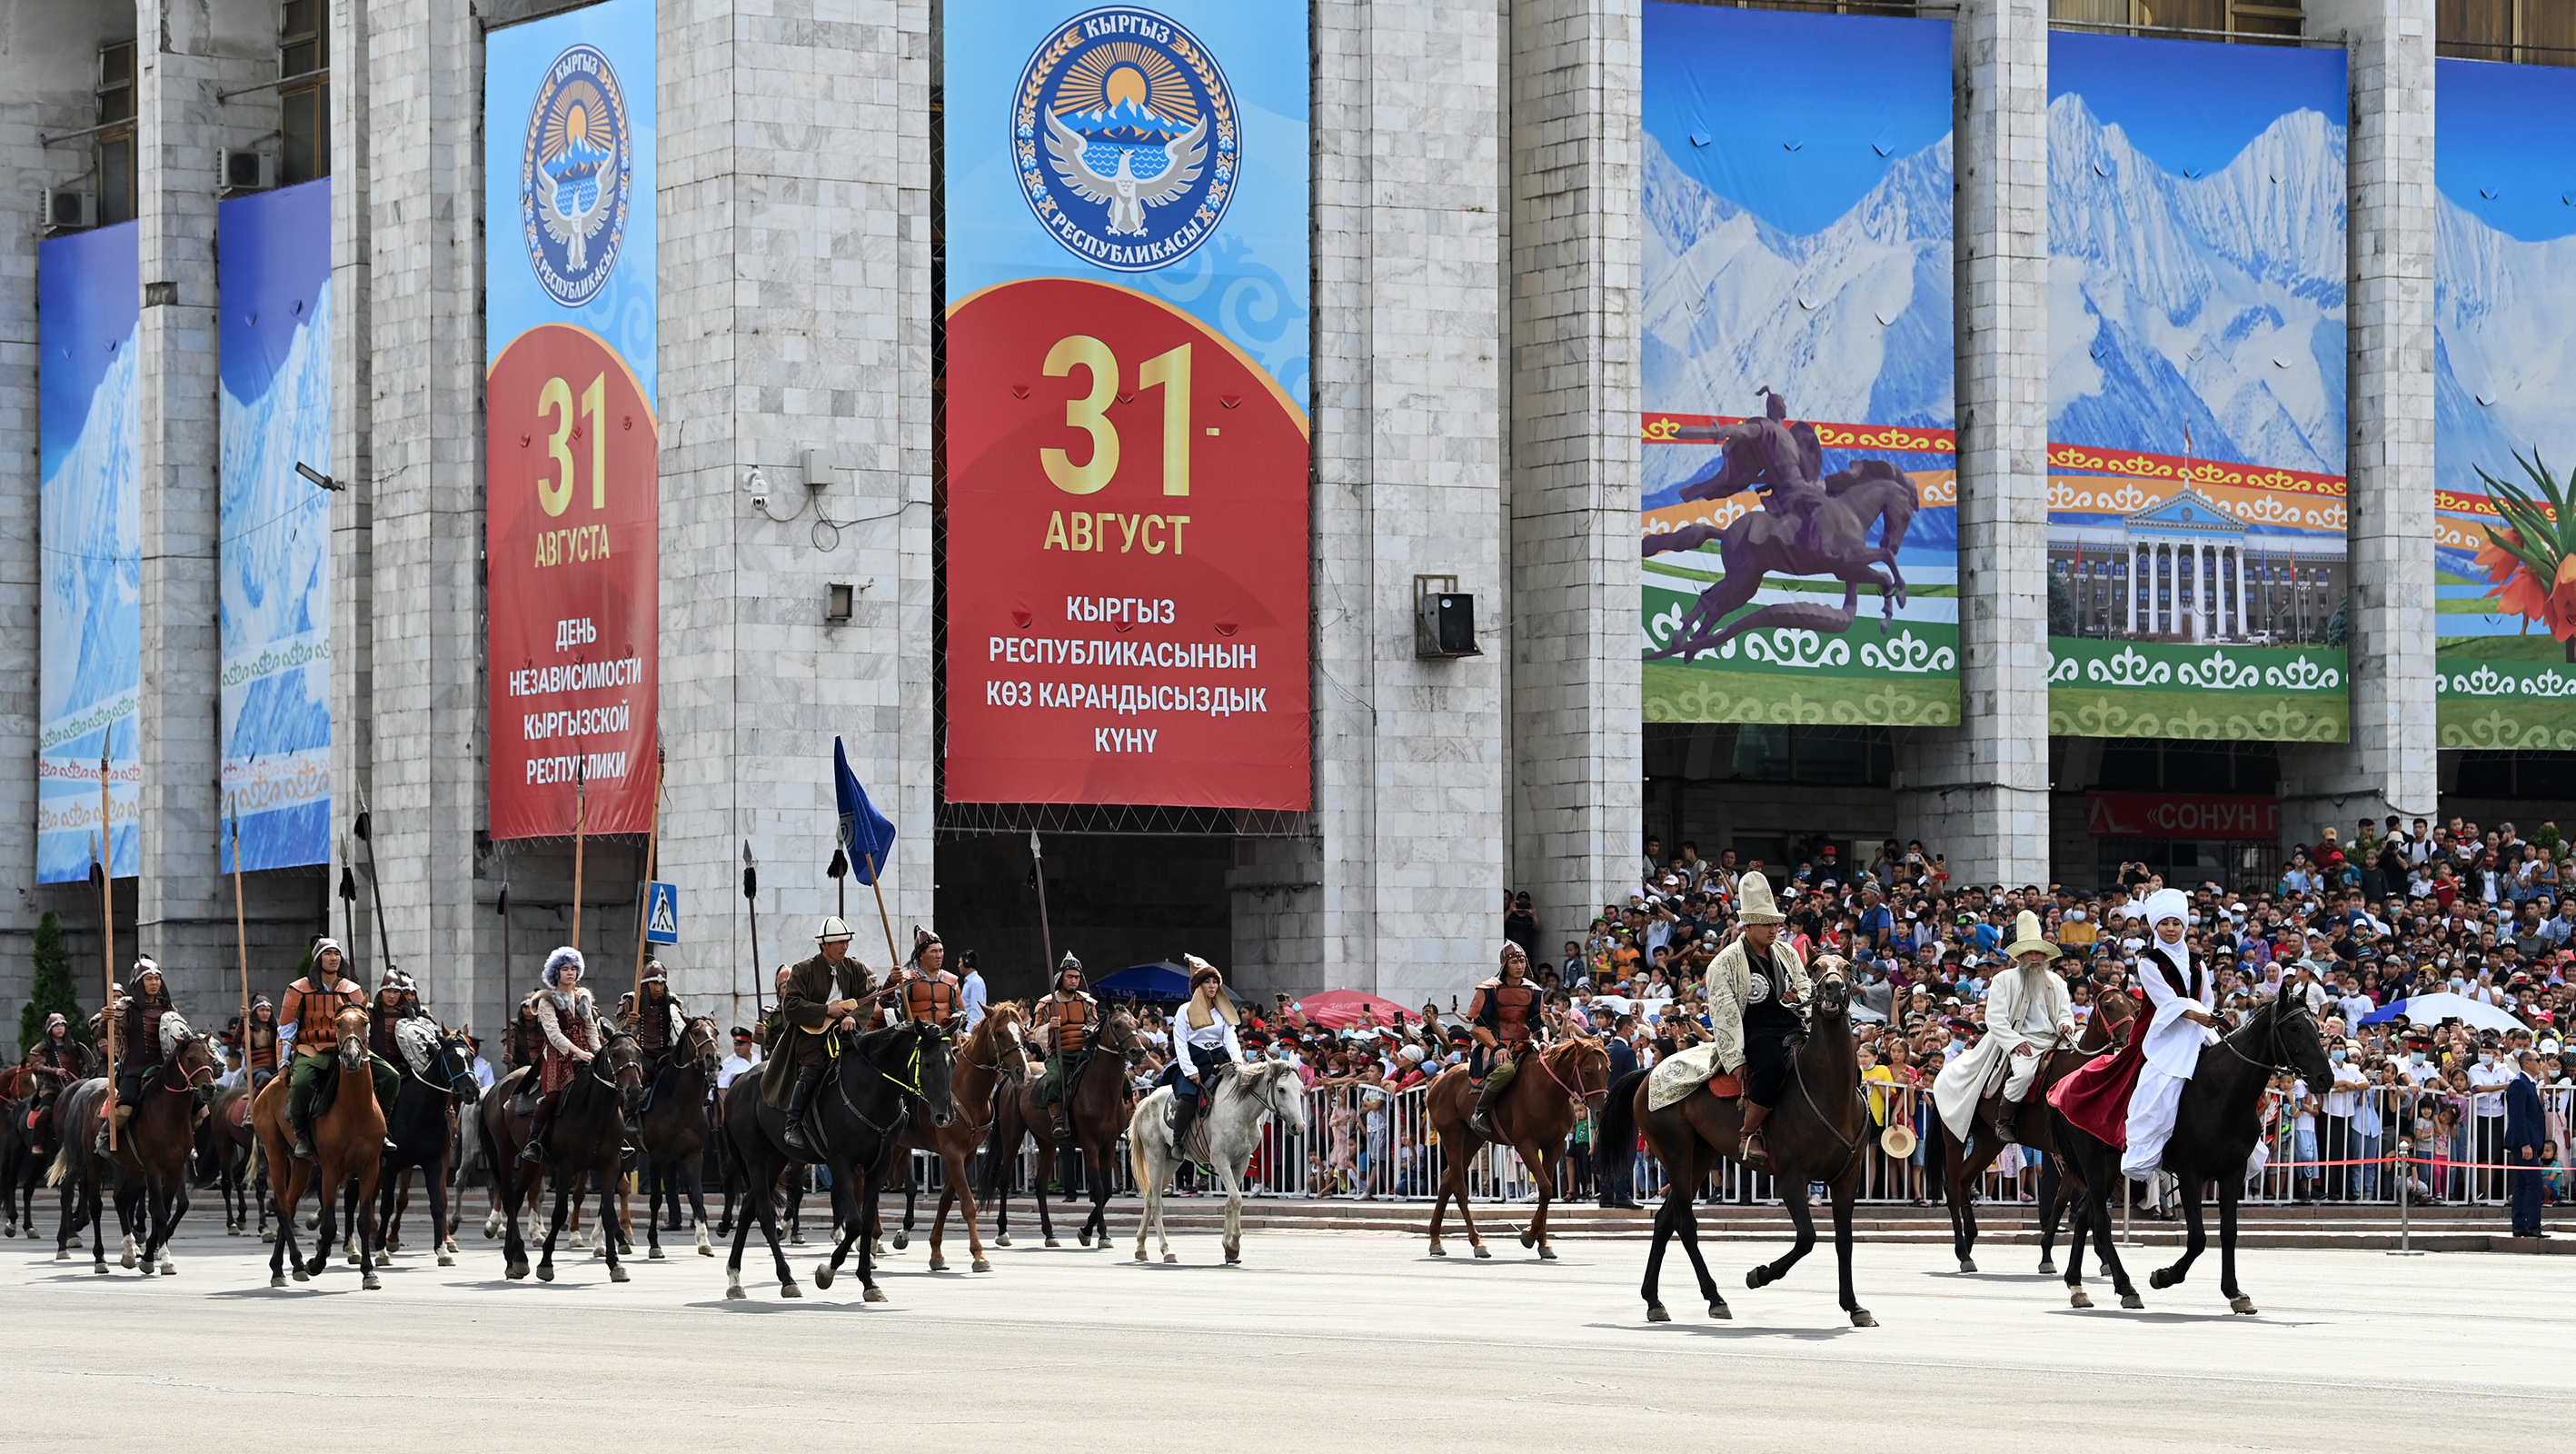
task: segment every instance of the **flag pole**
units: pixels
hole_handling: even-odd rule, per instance
[[[581,944],[581,931],[586,821],[586,765],[581,754],[576,757],[576,791],[577,797],[575,874],[571,944],[577,953]]]
[[[102,904],[104,1021],[106,1045],[108,1144],[112,1153],[117,1143],[112,1101],[117,1087],[118,1016],[115,1009],[111,765],[108,747],[103,744],[101,762],[102,801],[100,883]]]
[[[233,881],[240,976],[241,1024],[239,1043],[244,1088],[249,1086],[252,1072],[251,1058],[253,1030],[251,1007],[241,853],[241,841],[237,794],[228,794],[233,854]]]
[[[666,756],[657,742],[656,785],[645,859],[644,911],[637,918],[635,1002],[640,1017],[643,1006],[641,991],[648,943],[647,932],[652,906],[652,884],[657,860],[659,816],[666,768]]]
[[[868,868],[871,888],[874,893],[889,952],[889,971],[903,963],[896,949],[889,918],[883,901],[882,890],[876,863],[872,852],[863,850],[862,857]]]

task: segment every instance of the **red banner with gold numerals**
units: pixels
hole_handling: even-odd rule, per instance
[[[945,799],[958,802],[1112,803],[1305,810],[1310,804],[1308,421],[1265,371],[1190,315],[1129,289],[1078,279],[1034,278],[990,287],[955,304],[948,317],[947,676]]]
[[[487,378],[487,519],[490,832],[495,839],[572,834],[575,824],[577,774],[586,793],[588,833],[645,832],[652,826],[658,669],[658,424],[632,372],[607,342],[579,327],[549,323],[524,331],[505,348]]]

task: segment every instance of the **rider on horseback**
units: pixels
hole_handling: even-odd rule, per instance
[[[48,1102],[63,1089],[88,1077],[91,1065],[89,1048],[70,1036],[68,1020],[58,1012],[47,1017],[44,1037],[27,1059],[34,1081],[34,1097],[39,1104]]]
[[[1801,548],[1814,549],[1813,516],[1830,496],[1821,481],[1822,451],[1808,447],[1814,439],[1811,427],[1788,425],[1788,409],[1783,395],[1765,388],[1765,416],[1728,425],[1696,426],[1684,430],[1676,437],[1683,442],[1715,442],[1722,446],[1722,465],[1710,479],[1687,486],[1682,492],[1685,498],[1719,498],[1748,489],[1761,490],[1765,510],[1789,522],[1792,540]]]
[[[1980,1099],[2001,1079],[2003,1098],[1994,1126],[2000,1141],[2016,1141],[2016,1116],[2032,1091],[2048,1053],[2060,1041],[2071,1043],[2076,1033],[2069,989],[2051,965],[2058,947],[2043,938],[2039,915],[2026,909],[2018,915],[2015,938],[2003,951],[2019,966],[1994,978],[1986,1000],[1985,1038],[1946,1065],[1935,1082],[1934,1101],[1952,1134],[1966,1140]]]
[[[855,1014],[872,981],[869,970],[847,952],[854,934],[840,917],[827,917],[816,935],[818,953],[782,971],[779,1005],[771,1021],[772,1040],[760,1090],[767,1103],[786,1111],[781,1141],[797,1154],[810,1157],[816,1152],[804,1129],[804,1118],[834,1058],[840,1053],[840,1035],[857,1031]]]
[[[282,1049],[280,1029],[272,1002],[264,996],[254,999],[247,1028],[237,1015],[228,1025],[227,1036],[233,1047],[242,1051],[250,1088],[255,1093],[274,1077],[279,1067]]]
[[[311,971],[291,984],[285,993],[280,1036],[295,1052],[290,1073],[288,1119],[295,1138],[291,1154],[300,1159],[314,1159],[311,1108],[319,1079],[332,1071],[338,1036],[336,1018],[343,1008],[365,1008],[365,994],[356,983],[342,977],[343,951],[326,936],[316,941]],[[400,1086],[400,1074],[388,1059],[370,1054],[371,1075],[379,1107],[391,1107]]]
[[[401,1053],[395,1038],[395,1028],[409,1019],[424,1017],[410,977],[399,970],[388,970],[381,978],[376,998],[368,1007],[370,1053],[389,1064],[396,1062]]]
[[[2160,1168],[2166,1144],[2174,1130],[2183,1090],[2196,1071],[2203,1046],[2216,1042],[2215,982],[2206,965],[2196,963],[2186,941],[2188,900],[2181,890],[2166,888],[2148,897],[2145,912],[2153,937],[2140,957],[2139,977],[2153,1013],[2143,1033],[2144,1059],[2128,1102],[2122,1174],[2133,1180],[2143,1180]]]
[[[1519,1057],[1526,1047],[1544,1040],[1541,990],[1527,982],[1528,964],[1526,952],[1518,943],[1506,941],[1500,951],[1500,974],[1478,985],[1467,1015],[1476,1049],[1469,1071],[1471,1080],[1481,1079],[1479,1098],[1469,1120],[1469,1130],[1489,1142],[1497,1139],[1489,1114],[1515,1076]]]
[[[548,990],[536,997],[535,1010],[547,1044],[537,1071],[541,1099],[531,1119],[518,1160],[521,1165],[543,1160],[543,1137],[565,1089],[604,1043],[594,997],[578,983],[585,966],[579,950],[566,945],[550,953],[543,975]]]
[[[1808,1021],[1810,980],[1797,949],[1776,936],[1786,916],[1778,911],[1767,879],[1759,872],[1746,872],[1739,881],[1741,933],[1718,953],[1706,976],[1709,1016],[1718,1072],[1742,1077],[1740,1157],[1746,1166],[1767,1170],[1770,1162],[1759,1130],[1784,1091],[1791,1069],[1791,1038],[1803,1034]]]
[[[1044,1075],[1033,1096],[1037,1104],[1050,1107],[1054,1141],[1062,1142],[1068,1134],[1068,1113],[1073,1087],[1087,1065],[1089,1043],[1099,1020],[1098,1004],[1084,989],[1084,977],[1079,960],[1068,951],[1062,958],[1052,993],[1038,1001],[1032,1015],[1032,1025],[1045,1055]]]
[[[96,1144],[99,1155],[108,1155],[110,1126],[121,1130],[141,1102],[144,1085],[161,1067],[164,1053],[160,1032],[161,1017],[174,1011],[159,968],[150,958],[136,960],[136,992],[113,1002],[108,1013],[117,1016],[117,1093],[112,1122],[101,1126]]]
[[[964,1028],[963,990],[959,978],[945,969],[946,947],[936,934],[917,926],[911,959],[896,971],[894,978],[901,991],[893,1009],[896,1017],[939,1026],[954,1031]]]
[[[1238,1014],[1216,968],[1195,956],[1183,956],[1190,971],[1190,996],[1172,1021],[1174,1059],[1157,1084],[1173,1089],[1172,1147],[1176,1158],[1187,1158],[1188,1136],[1212,1092],[1218,1068],[1230,1065],[1240,1070],[1247,1065],[1238,1031]]]

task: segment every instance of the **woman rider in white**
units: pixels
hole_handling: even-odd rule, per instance
[[[1172,1021],[1173,1058],[1160,1083],[1173,1088],[1175,1112],[1172,1144],[1176,1157],[1186,1157],[1185,1145],[1209,1084],[1208,1072],[1227,1062],[1241,1068],[1246,1062],[1237,1032],[1237,1013],[1222,984],[1220,972],[1195,956],[1183,956],[1190,969],[1190,996]]]
[[[2185,940],[2188,902],[2182,891],[2166,888],[2148,898],[2145,910],[2152,938],[2140,956],[2140,982],[2151,1008],[2151,1021],[2144,1031],[2144,1059],[2128,1105],[2122,1172],[2131,1179],[2143,1179],[2160,1168],[2163,1151],[2174,1130],[2181,1092],[2196,1070],[2202,1047],[2216,1041],[2215,984],[2206,965],[2196,964]]]

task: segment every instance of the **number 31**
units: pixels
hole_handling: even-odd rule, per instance
[[[1113,350],[1097,338],[1075,334],[1058,340],[1046,355],[1042,371],[1049,377],[1067,377],[1076,365],[1088,370],[1092,387],[1088,395],[1066,400],[1065,423],[1088,432],[1092,443],[1088,462],[1075,465],[1064,448],[1041,448],[1041,462],[1051,483],[1068,494],[1089,495],[1109,485],[1120,459],[1120,437],[1105,411],[1117,394],[1120,372]],[[1163,428],[1163,495],[1186,496],[1190,493],[1190,401],[1192,344],[1184,343],[1141,364],[1138,376],[1139,388],[1165,388]]]
[[[560,478],[540,477],[536,485],[541,506],[549,516],[561,516],[569,506],[575,489],[575,460],[569,444],[575,427],[574,399],[569,385],[560,377],[549,378],[540,392],[539,413],[559,415],[559,422],[548,443],[549,452],[560,467]],[[593,380],[581,393],[579,417],[587,422],[590,446],[591,506],[594,510],[604,509],[605,486],[604,373]]]

